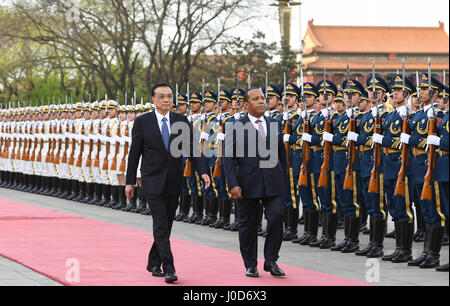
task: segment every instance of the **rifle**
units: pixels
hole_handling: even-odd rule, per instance
[[[85,129],[85,121],[84,117],[80,119],[81,121],[82,126],[80,136],[81,140],[80,143],[80,150],[76,163],[76,167],[81,167],[82,165],[82,158],[84,150],[85,140],[84,141]],[[82,109],[84,113],[84,101],[82,104]]]
[[[120,136],[120,124],[118,120],[116,131],[116,135],[117,139],[115,143],[115,150],[114,157],[111,164],[110,170],[112,171],[116,171],[117,169],[117,159],[120,149],[120,144],[119,140]]]
[[[289,101],[286,96],[286,81],[287,83],[286,77],[286,73],[284,73],[283,78],[283,87],[284,91],[283,96],[283,102],[285,106],[286,110],[286,113],[288,117],[284,127],[284,135],[287,135],[292,133],[291,128],[291,120],[289,114],[289,107],[288,103]],[[290,143],[288,142],[284,142],[285,149],[286,153],[287,165],[287,169],[291,169],[290,160]]]
[[[348,190],[352,190],[354,181],[353,174],[353,164],[355,160],[355,142],[348,140],[349,151],[348,152],[349,157],[343,188]],[[353,107],[353,103],[352,99],[353,95],[350,89],[350,67],[351,66],[347,65],[347,78],[348,82],[347,87],[348,93],[348,97],[350,100],[351,113],[348,131],[353,133],[355,130],[355,117]]]
[[[374,147],[373,152],[374,163],[373,168],[371,172],[371,179],[370,177],[368,192],[375,193],[379,193],[379,167],[381,163],[381,145],[377,143],[374,143]],[[375,126],[374,133],[381,134],[381,125],[380,112],[378,106],[378,95],[376,91],[375,82],[375,64],[373,61],[372,66],[372,84],[374,97],[376,101],[376,111]]]
[[[433,145],[428,145],[428,167],[427,172],[424,178],[424,183],[421,195],[421,200],[432,200],[433,196],[433,189],[432,178],[435,166],[436,156],[436,147]],[[429,57],[428,62],[428,73],[429,93],[433,115],[433,117],[429,118],[429,128],[428,132],[430,136],[432,135],[436,136],[436,128],[435,111],[433,98],[434,94],[434,91],[431,86],[431,61]]]
[[[400,170],[399,171],[396,185],[394,195],[401,196],[405,197],[406,193],[409,192],[406,188],[406,182],[405,178],[406,176],[406,172],[409,160],[409,146],[405,144],[402,144],[402,148],[401,157],[402,161]],[[403,92],[403,96],[405,103],[407,113],[407,117],[403,120],[402,125],[402,133],[409,134],[411,129],[409,127],[410,123],[409,112],[409,108],[406,102],[407,93],[405,91],[405,61],[403,58],[403,70],[402,75],[403,81],[402,88]]]
[[[308,178],[307,167],[309,160],[309,150],[310,146],[308,142],[304,141],[302,141],[302,145],[303,157],[302,164],[300,170],[299,180],[298,185],[306,187],[308,186]],[[303,72],[302,67],[300,70],[301,74],[300,78],[301,86],[302,98],[304,105],[305,118],[303,120],[303,133],[309,133],[310,129],[309,116],[306,104],[306,100],[304,95],[303,78]]]
[[[186,162],[184,172],[184,177],[191,177],[192,173],[192,167],[190,159],[187,159]],[[187,86],[187,91],[188,109],[188,116],[191,117],[190,94],[189,89],[190,91],[190,85],[188,81]],[[190,123],[189,121],[190,126],[190,130],[194,130],[193,129],[192,117]]]
[[[318,187],[328,187],[328,174],[330,159],[331,147],[331,143],[324,141],[324,158],[322,166],[318,183]],[[325,123],[324,132],[331,133],[331,113],[328,107],[328,98],[326,78],[326,71],[324,66],[323,70],[324,90],[324,98],[326,102],[327,113],[327,117]]]
[[[106,143],[106,152],[105,157],[103,163],[103,168],[101,168],[105,171],[108,171],[109,167],[109,161],[110,147],[110,143],[108,140]],[[110,123],[108,119],[108,124],[106,130],[106,137],[111,137],[110,130]]]
[[[53,150],[54,148],[53,143],[53,139],[49,139],[49,148],[48,153],[46,158],[46,162],[49,163],[53,163]],[[50,120],[49,133],[49,134],[53,135],[54,133],[52,123]],[[50,100],[48,100],[49,112],[49,118],[51,113],[50,108]],[[53,96],[53,100],[54,102],[54,98]]]
[[[65,150],[68,150],[69,146],[69,139],[67,135],[68,133],[69,120],[67,119],[66,118],[65,127],[66,125],[65,138]],[[63,156],[61,162],[63,163],[67,163],[67,155],[65,151],[63,154]],[[66,95],[65,99],[65,103],[67,106],[68,99]],[[62,130],[62,127],[61,128]]]
[[[74,164],[74,156],[76,144],[76,141],[74,137],[72,137],[72,147],[71,154],[69,158],[68,164],[73,166]],[[76,123],[75,120],[72,120],[72,127],[71,132],[74,136],[75,132],[75,127]]]
[[[56,164],[60,164],[60,157],[62,145],[62,140],[59,136],[57,143],[57,150],[54,157],[54,163]],[[61,122],[59,122],[59,124],[57,128],[57,133],[58,135],[62,135],[62,129]],[[60,109],[60,98],[58,98],[58,105]],[[61,119],[58,120],[61,121]]]
[[[119,165],[119,170],[121,173],[125,173],[126,169],[126,158],[129,152],[129,145],[128,141],[125,141],[124,148],[124,150],[120,166]],[[129,122],[127,117],[126,121],[126,125],[124,133],[124,137],[129,138]],[[127,92],[125,92],[125,104],[127,107]]]
[[[101,124],[102,120],[101,119],[97,119],[99,123],[98,126],[97,133],[98,137],[97,144],[97,151],[96,156],[94,160],[94,167],[100,168],[100,157],[101,145],[101,141],[99,137],[101,136],[101,132],[102,128]],[[99,96],[97,92],[97,101],[100,103]],[[100,106],[100,104],[98,105]]]
[[[222,149],[223,143],[222,141],[218,141],[219,149],[219,154],[216,160],[214,169],[213,176],[214,177],[220,178],[222,175],[221,171],[221,167],[222,161],[221,163],[222,155]],[[218,98],[219,116],[219,120],[220,130],[223,134],[224,130],[224,126],[222,118],[222,112],[220,94],[221,89],[221,85],[220,78],[218,78]]]

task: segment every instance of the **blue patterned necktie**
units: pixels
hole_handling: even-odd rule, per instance
[[[162,126],[162,127],[161,131],[164,144],[166,148],[167,151],[169,147],[169,140],[170,138],[169,131],[167,123],[167,118],[163,118],[162,121],[163,121]]]

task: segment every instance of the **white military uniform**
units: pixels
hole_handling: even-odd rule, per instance
[[[91,127],[92,125],[91,133],[88,137],[93,140],[93,149],[91,153],[92,164],[91,165],[91,172],[93,176],[94,182],[94,183],[98,184],[102,184],[100,175],[101,175],[99,166],[94,166],[95,162],[98,151],[98,143],[99,139],[98,137],[99,135],[98,130],[99,132],[100,123],[101,123],[100,119],[94,119],[96,120],[91,120]],[[91,107],[93,111],[98,111],[99,109],[99,103],[97,102],[93,102],[91,106]]]

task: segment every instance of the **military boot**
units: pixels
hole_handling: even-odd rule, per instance
[[[343,253],[353,253],[359,250],[359,238],[361,219],[358,217],[351,216],[350,219],[350,225],[349,238],[348,242],[345,247],[340,251]]]
[[[425,235],[424,248],[420,256],[419,257],[408,262],[408,266],[419,266],[427,259],[428,255],[428,253],[426,253],[430,250],[432,243],[432,238],[433,226],[430,224],[425,223]]]
[[[229,230],[234,232],[239,230],[239,209],[237,208],[238,202],[235,201],[234,218],[234,220],[232,224],[230,225]],[[224,229],[227,230],[227,229],[224,225]]]
[[[383,251],[383,247],[384,237],[386,226],[386,221],[382,219],[376,219],[372,222],[374,222],[373,241],[373,247],[367,255],[368,258],[378,258],[383,256],[384,255]]]
[[[191,221],[194,217],[195,216],[195,212],[198,200],[199,200],[199,196],[198,195],[194,195],[191,197],[192,207],[192,211],[191,215],[187,215],[182,221],[184,222],[191,223]]]
[[[401,238],[402,238],[402,228],[400,222],[394,222],[395,230],[396,248],[394,252],[390,254],[383,257],[382,256],[382,261],[391,261],[400,254],[400,252],[403,247],[402,242],[403,242]]]
[[[400,249],[397,254],[392,260],[393,263],[406,263],[412,260],[412,246],[414,230],[414,222],[410,223],[406,222],[399,223],[400,231],[398,234],[401,236]]]
[[[222,198],[219,198],[218,201],[218,209],[219,217],[216,221],[216,222],[210,224],[209,227],[218,228],[222,228],[224,224],[224,215],[225,205],[226,199]]]
[[[316,242],[312,242],[308,245],[311,247],[319,247],[327,240],[327,236],[329,223],[329,217],[331,213],[332,212],[329,212],[323,211],[321,215],[322,221],[322,235],[320,239],[319,238]]]
[[[197,198],[199,199],[196,201],[196,205],[194,207],[194,211],[193,218],[188,222],[194,224],[203,220],[203,210],[205,203],[206,199],[202,196]]]
[[[289,207],[288,209],[287,207],[287,230],[283,238],[283,241],[291,241],[298,238],[298,230],[297,230],[299,222],[298,223],[299,217],[299,211],[298,207],[297,209]]]
[[[110,204],[111,196],[111,185],[107,184],[102,184],[102,191],[103,199],[100,201],[99,206],[101,206],[108,207],[106,206],[109,202]]]
[[[338,214],[336,213],[328,212],[326,219],[327,223],[326,228],[327,228],[326,235],[326,239],[321,243],[320,248],[321,249],[329,249],[335,246],[336,236],[338,221]]]
[[[423,214],[420,206],[416,206],[416,215],[417,225],[417,229],[413,237],[413,240],[416,242],[424,242],[425,238],[425,223]]]
[[[303,214],[304,220],[303,224],[304,228],[304,234],[296,239],[294,239],[293,238],[292,243],[296,243],[300,244],[303,241],[309,237],[310,216],[310,211],[305,209],[303,209]]]
[[[430,269],[439,267],[440,263],[440,253],[445,230],[445,227],[443,227],[439,224],[430,225],[430,238],[425,241],[425,248],[427,256],[424,261],[420,264],[420,268],[425,269]]]
[[[112,208],[118,205],[119,199],[119,186],[111,186],[111,193],[110,202],[105,205],[105,207]]]
[[[372,218],[370,218],[369,223],[370,223],[369,230],[369,243],[367,247],[363,249],[356,252],[355,253],[356,256],[367,256],[370,252],[374,246],[374,230],[375,232],[374,219]]]

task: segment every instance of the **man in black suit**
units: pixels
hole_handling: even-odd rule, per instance
[[[189,128],[189,122],[185,116],[170,111],[173,106],[173,92],[169,84],[158,84],[152,90],[152,100],[156,107],[155,111],[136,118],[132,132],[132,142],[129,154],[126,181],[126,194],[129,199],[133,198],[136,181],[136,174],[140,156],[142,155],[141,175],[142,185],[147,201],[152,212],[154,242],[149,253],[147,270],[151,272],[153,276],[164,277],[166,282],[171,283],[177,280],[169,239],[181,191],[183,178],[182,154],[175,158],[170,145],[175,137],[179,137],[181,132],[174,129],[171,135],[171,127],[176,123],[185,123]],[[193,170],[197,170],[207,188],[210,182],[203,160],[199,158],[190,158]],[[188,128],[190,143],[189,151],[193,157],[193,135],[192,130]],[[179,146],[175,149],[187,149]],[[161,263],[164,273],[161,271]]]
[[[251,89],[246,94],[244,100],[248,108],[248,114],[234,124],[233,132],[227,134],[225,143],[226,147],[232,144],[233,156],[226,156],[224,160],[224,169],[230,191],[233,199],[238,200],[237,206],[239,218],[239,236],[240,248],[246,269],[246,277],[258,277],[257,262],[257,227],[258,223],[257,212],[258,205],[264,205],[267,222],[267,234],[264,249],[265,262],[264,270],[275,276],[284,276],[285,274],[276,264],[283,237],[282,210],[283,197],[286,189],[287,177],[286,155],[282,138],[281,123],[269,117],[264,116],[266,109],[265,97],[260,89]],[[265,149],[271,148],[269,157],[258,149],[262,144],[266,144]],[[250,147],[255,147],[256,156],[252,156]],[[239,133],[243,130],[243,139],[239,140]],[[272,165],[263,164],[271,159]],[[243,154],[236,154],[243,147]],[[243,124],[244,128],[237,126]]]

